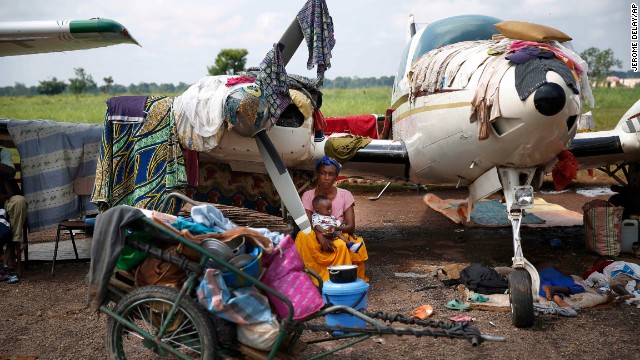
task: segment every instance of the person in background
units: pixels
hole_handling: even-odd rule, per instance
[[[355,200],[352,194],[347,190],[336,187],[335,185],[341,166],[336,160],[326,155],[317,162],[316,170],[317,188],[305,192],[302,196],[302,203],[311,222],[314,210],[312,202],[314,197],[318,195],[325,195],[332,202],[332,215],[342,222],[342,226],[334,227],[334,230],[341,231],[349,242],[363,242],[362,238],[353,236],[356,226],[354,207]],[[300,231],[296,238],[296,247],[303,261],[307,267],[319,274],[323,281],[329,280],[328,266],[357,264],[357,274],[358,278],[368,281],[366,276],[364,263],[368,258],[366,247],[363,243],[357,253],[350,252],[344,240],[336,239],[329,239],[325,237],[317,237],[314,230],[307,234]]]
[[[12,155],[10,151],[5,148],[0,148],[0,205],[6,211],[7,217],[11,230],[11,235],[10,239],[1,239],[7,242],[7,248],[3,258],[4,262],[1,274],[15,276],[14,272],[15,262],[15,244],[23,242],[23,227],[26,220],[27,212],[27,203],[15,179],[16,170],[12,160]],[[16,276],[11,282],[18,282]]]

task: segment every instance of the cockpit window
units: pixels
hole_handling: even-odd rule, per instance
[[[394,89],[397,85],[397,84],[401,81],[403,76],[404,76],[407,63],[407,59],[409,51],[411,46],[411,42],[408,42],[403,51],[403,52],[398,70],[394,83]]]
[[[499,34],[498,30],[493,25],[503,21],[493,17],[478,15],[463,15],[444,19],[429,24],[423,32],[415,50],[412,61],[416,60],[426,53],[439,47],[463,41],[490,40],[494,34]]]

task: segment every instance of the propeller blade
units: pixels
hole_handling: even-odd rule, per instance
[[[285,206],[302,232],[307,233],[311,233],[311,226],[307,215],[297,191],[282,159],[278,153],[275,147],[264,130],[257,133],[255,137],[258,149],[263,160],[268,173]]]

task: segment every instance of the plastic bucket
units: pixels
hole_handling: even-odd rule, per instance
[[[328,305],[343,305],[357,310],[366,309],[367,304],[369,284],[361,279],[356,279],[355,281],[346,283],[334,283],[330,280],[323,283],[322,292],[324,302]],[[347,313],[340,313],[338,314],[327,314],[325,317],[326,325],[331,326],[356,327],[365,327],[365,321]],[[339,331],[335,331],[331,333],[338,336],[344,333]]]
[[[260,277],[262,268],[261,264],[262,252],[262,248],[258,247],[254,247],[249,254],[255,256],[255,259],[246,265],[240,268],[241,271],[257,279]],[[242,276],[238,276],[234,273],[230,271],[225,271],[222,275],[226,285],[230,288],[237,288],[249,286],[255,285]]]

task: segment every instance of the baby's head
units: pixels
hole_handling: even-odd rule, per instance
[[[312,205],[315,212],[321,215],[327,215],[325,216],[331,215],[332,209],[332,205],[331,201],[327,196],[323,195],[317,195],[313,198],[312,203]]]

